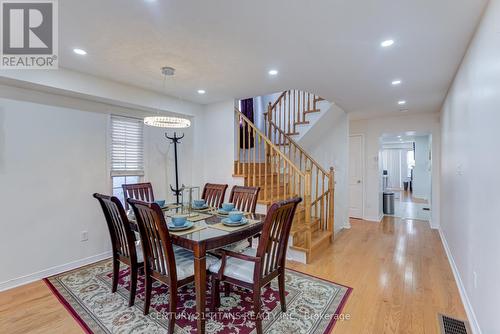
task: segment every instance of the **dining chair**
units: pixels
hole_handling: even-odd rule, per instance
[[[204,199],[209,207],[214,207],[219,208],[221,207],[225,197],[225,193],[228,186],[227,184],[216,184],[206,183],[203,190],[201,198]]]
[[[227,250],[220,250],[221,259],[209,267],[211,273],[212,287],[211,309],[213,313],[220,304],[220,282],[230,283],[253,291],[254,317],[258,334],[262,334],[261,309],[261,288],[269,284],[274,278],[278,277],[278,282],[281,310],[286,313],[285,288],[285,264],[288,241],[292,223],[297,206],[302,201],[300,197],[274,203],[269,209],[264,222],[261,236],[257,249],[249,248],[240,253]]]
[[[259,191],[260,191],[260,187],[233,186],[230,195],[229,202],[233,203],[236,209],[244,212],[255,213]]]
[[[154,202],[154,197],[152,185],[149,181],[144,183],[128,184],[123,184],[122,187],[124,193],[125,207],[127,211],[129,208],[129,204],[127,201],[129,198],[141,200],[147,202]]]
[[[99,201],[105,217],[110,235],[112,247],[113,261],[112,293],[116,292],[118,283],[120,262],[129,266],[130,270],[130,289],[129,306],[134,305],[137,283],[137,278],[139,267],[142,267],[143,259],[143,254],[140,241],[136,241],[134,232],[133,232],[126,214],[121,202],[118,198],[96,193],[92,196]]]
[[[145,202],[133,199],[128,199],[128,203],[132,206],[137,222],[142,242],[144,256],[145,288],[144,315],[148,315],[151,301],[152,285],[152,279],[167,285],[169,290],[169,333],[173,333],[175,325],[177,300],[178,296],[178,288],[186,285],[194,281],[194,256],[192,252],[186,249],[179,247],[173,245],[170,236],[164,216],[162,211],[158,204]],[[216,258],[208,254],[206,260],[207,268],[218,260]]]
[[[255,213],[260,187],[233,186],[230,195],[229,202],[234,204],[236,209],[244,212]],[[257,238],[261,236],[259,234],[255,236],[248,239],[248,242],[251,248],[253,238]],[[243,245],[243,243],[239,243],[233,247],[233,251],[239,248],[239,245]]]

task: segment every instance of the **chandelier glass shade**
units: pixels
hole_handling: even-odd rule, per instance
[[[160,116],[150,116],[144,118],[144,124],[155,127],[168,128],[189,128],[192,122],[188,119],[178,117]]]

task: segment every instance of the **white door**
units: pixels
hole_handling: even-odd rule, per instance
[[[363,186],[364,166],[363,162],[364,148],[364,137],[361,135],[350,136],[349,147],[350,156],[349,161],[349,182],[350,204],[349,216],[353,218],[363,218]]]

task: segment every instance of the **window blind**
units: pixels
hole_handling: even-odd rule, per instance
[[[111,116],[111,176],[132,175],[144,175],[144,152],[143,129],[143,124],[142,120],[116,116]]]

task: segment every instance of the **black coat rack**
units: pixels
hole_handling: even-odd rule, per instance
[[[174,145],[175,167],[175,183],[176,187],[174,189],[171,184],[170,187],[172,191],[176,197],[176,204],[180,204],[179,197],[180,196],[182,192],[182,188],[179,188],[178,166],[177,144],[180,144],[180,140],[184,137],[184,133],[181,137],[177,137],[176,132],[174,132],[174,136],[173,137],[169,137],[167,133],[165,133],[165,137],[170,140]]]

